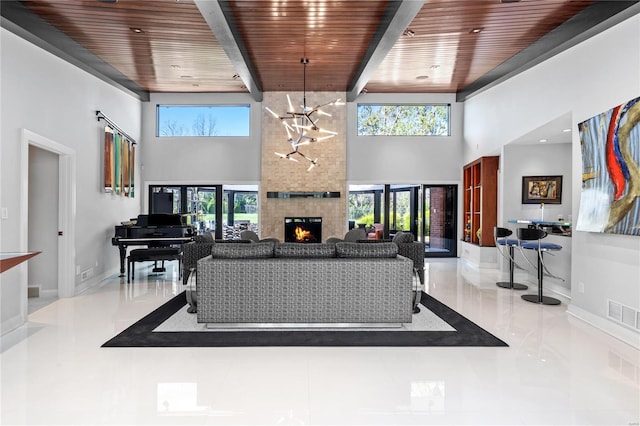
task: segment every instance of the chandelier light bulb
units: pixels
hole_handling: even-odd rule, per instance
[[[335,137],[338,133],[330,130],[319,128],[317,124],[320,118],[313,118],[313,114],[331,117],[331,114],[320,110],[321,107],[346,104],[339,98],[325,104],[309,107],[306,104],[306,65],[310,62],[305,57],[299,61],[303,64],[304,70],[303,103],[300,107],[302,112],[295,112],[291,98],[287,93],[287,99],[289,110],[282,116],[277,114],[267,107],[265,107],[270,114],[281,121],[287,133],[287,142],[290,144],[292,151],[286,154],[275,152],[276,155],[284,159],[288,159],[292,161],[299,162],[294,156],[300,156],[311,163],[307,171],[311,171],[314,167],[318,166],[318,158],[313,159],[298,150],[299,146],[307,145]],[[310,131],[327,134],[326,136],[319,137],[315,137],[309,134]]]

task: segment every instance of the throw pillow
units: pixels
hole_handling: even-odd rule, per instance
[[[331,258],[336,257],[334,244],[312,243],[282,243],[275,246],[275,257],[286,258]]]
[[[212,248],[212,257],[220,259],[241,259],[264,258],[269,258],[274,256],[274,243],[270,242],[265,242],[263,243],[239,244],[214,244]]]
[[[410,243],[414,242],[414,238],[413,234],[407,232],[403,232],[401,231],[397,233],[396,233],[392,240],[393,243],[399,244],[406,243]]]
[[[398,246],[394,243],[365,244],[349,242],[341,242],[336,244],[336,256],[342,258],[392,258],[397,257],[398,251]]]

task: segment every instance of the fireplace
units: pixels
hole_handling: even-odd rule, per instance
[[[285,234],[284,241],[287,242],[310,243],[320,243],[322,240],[322,217],[286,217],[284,226]]]

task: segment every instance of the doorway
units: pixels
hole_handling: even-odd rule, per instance
[[[423,220],[423,226],[422,233],[426,244],[425,257],[457,257],[457,241],[456,232],[457,226],[456,222],[457,212],[457,185],[423,185],[423,202],[422,200],[423,210],[422,214]]]
[[[392,238],[399,231],[412,233],[418,241],[425,241],[425,257],[457,257],[457,221],[457,185],[401,184],[375,184],[373,185],[349,185],[349,228],[358,227],[366,228],[377,223],[383,224],[383,238]]]
[[[28,225],[28,246],[30,251],[38,250],[40,254],[27,262],[28,276],[28,310],[30,314],[56,300],[58,295],[58,247],[58,202],[59,168],[58,154],[30,145],[29,150]]]
[[[75,151],[59,143],[27,130],[23,128],[21,142],[20,225],[20,251],[24,252],[40,249],[29,245],[36,242],[30,233],[41,231],[38,224],[29,222],[39,218],[30,214],[31,209],[42,209],[46,211],[54,208],[57,214],[57,219],[46,226],[46,233],[52,233],[55,237],[45,244],[46,250],[55,252],[49,260],[54,259],[56,271],[55,275],[57,284],[51,291],[60,298],[73,297],[75,293],[74,258],[75,224],[73,218],[75,207],[76,156]],[[44,179],[50,179],[56,182],[52,188],[57,203],[46,206],[37,204],[42,202],[34,199],[38,194],[31,194],[33,184]],[[29,268],[25,265],[20,270],[20,313],[25,322],[28,314],[28,298]],[[45,176],[40,176],[32,163],[34,152],[47,159],[48,171]],[[41,276],[52,271],[31,270],[31,274]],[[46,263],[40,267],[47,269]],[[37,203],[30,206],[30,201]]]

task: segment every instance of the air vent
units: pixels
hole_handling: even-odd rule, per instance
[[[607,318],[611,319],[628,327],[640,330],[640,312],[635,309],[625,305],[619,302],[608,300]]]

